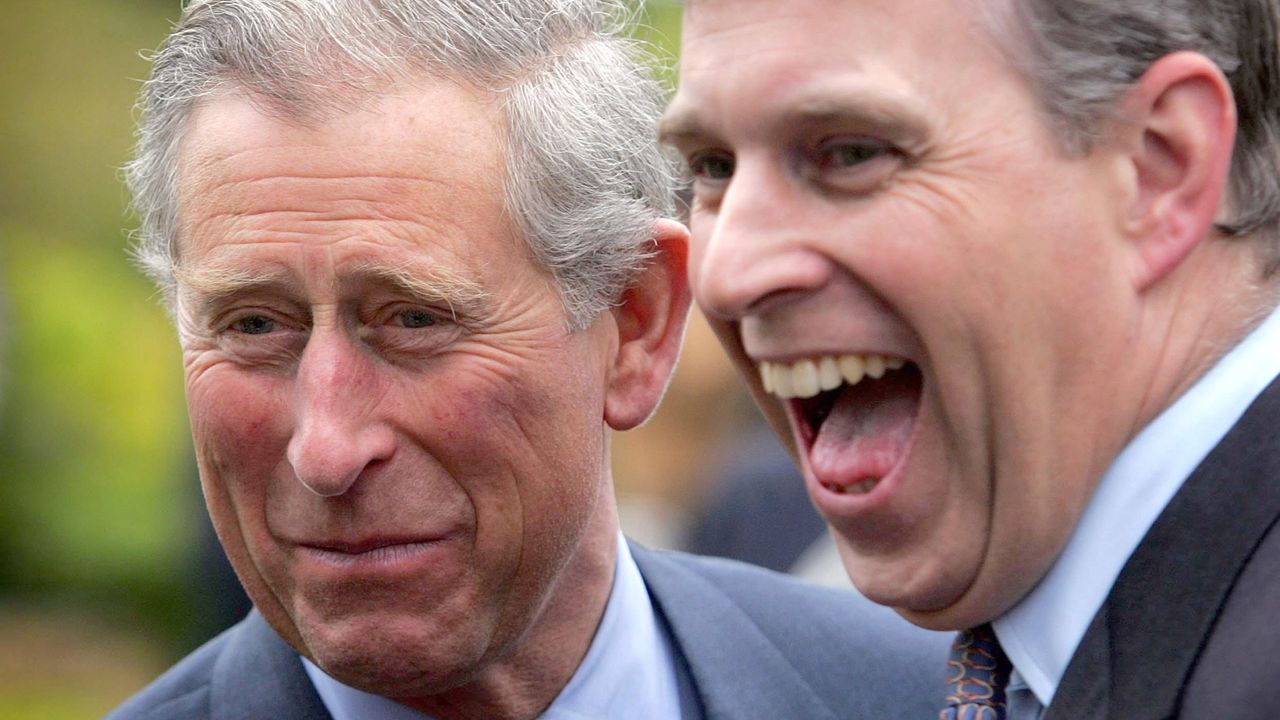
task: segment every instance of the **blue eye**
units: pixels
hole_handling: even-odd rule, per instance
[[[252,315],[238,319],[232,324],[232,328],[239,332],[249,335],[255,335],[268,334],[276,329],[276,322],[270,318],[260,315]]]
[[[411,309],[400,312],[397,315],[403,327],[413,329],[429,327],[436,325],[440,319],[428,312],[421,310]]]

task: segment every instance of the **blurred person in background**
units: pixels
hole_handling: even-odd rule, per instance
[[[694,293],[801,465],[810,496],[836,534],[845,566],[858,589],[923,627],[961,630],[949,668],[954,686],[941,718],[1265,718],[1280,704],[1280,632],[1274,618],[1280,587],[1280,272],[1280,70],[1275,0],[1058,1],[948,0],[754,2],[693,0],[686,4],[680,87],[662,125],[662,138],[681,153],[693,178],[691,267]]]
[[[191,2],[156,59],[143,93],[139,146],[127,175],[144,227],[137,255],[164,293],[178,328],[201,485],[218,537],[256,609],[245,620],[196,651],[115,712],[111,718],[716,718],[916,718],[940,697],[945,638],[865,614],[846,594],[820,590],[747,566],[644,550],[620,536],[609,461],[609,434],[639,425],[653,411],[672,371],[687,313],[686,231],[671,219],[673,174],[653,141],[661,97],[617,32],[621,8],[596,1],[211,0]]]

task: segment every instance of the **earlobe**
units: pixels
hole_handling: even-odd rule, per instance
[[[1209,236],[1228,176],[1236,126],[1235,107],[1230,87],[1219,67],[1198,53],[1181,52],[1162,57],[1147,70],[1123,101],[1126,145],[1133,163],[1135,190],[1125,223],[1126,234],[1131,242],[1134,286],[1141,292],[1157,284],[1176,268]]]
[[[686,271],[688,252],[688,231],[675,221],[659,220],[654,225],[653,240],[657,251],[613,310],[618,331],[618,349],[611,366],[605,405],[605,420],[614,430],[628,430],[644,422],[656,407],[667,385],[680,350],[691,301]]]

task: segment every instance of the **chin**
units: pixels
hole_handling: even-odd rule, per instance
[[[385,617],[376,622],[354,622],[313,626],[302,630],[304,647],[299,650],[330,676],[349,686],[374,694],[390,697],[409,697],[433,695],[465,683],[474,676],[482,661],[482,644],[454,633],[432,632],[430,628],[412,626],[404,622],[387,622]]]
[[[476,664],[457,657],[448,657],[438,651],[429,655],[420,647],[410,649],[392,646],[357,648],[324,648],[310,649],[311,660],[329,675],[346,685],[370,693],[387,697],[423,697],[438,694],[463,684],[474,677]]]
[[[858,591],[875,603],[889,607],[914,624],[930,629],[946,630],[969,626],[952,626],[952,616],[966,605],[972,588],[972,580],[947,573],[936,561],[915,563],[899,559],[890,561],[861,557],[848,549],[842,540],[840,550],[845,569]]]
[[[988,585],[973,584],[956,593],[950,593],[946,602],[921,602],[893,606],[899,615],[915,625],[932,630],[962,630],[990,622],[1007,612],[1022,597],[1020,592],[1001,592],[1004,586],[993,589]]]

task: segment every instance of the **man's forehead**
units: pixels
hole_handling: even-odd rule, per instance
[[[742,123],[772,120],[781,125],[827,117],[847,117],[875,127],[904,127],[907,136],[944,119],[943,109],[958,107],[957,84],[971,85],[986,73],[1004,74],[1010,70],[1005,57],[991,46],[984,14],[975,10],[982,0],[904,0],[900,2],[874,1],[798,0],[783,4],[740,0],[698,0],[686,10],[679,88],[662,126],[668,136],[717,129],[709,126],[722,121]]]
[[[323,138],[356,138],[363,143],[394,142],[401,140],[405,129],[429,123],[443,111],[460,121],[434,130],[446,141],[454,134],[472,134],[478,126],[496,133],[502,130],[502,98],[493,92],[477,88],[455,79],[420,73],[395,82],[371,86],[359,92],[347,90],[340,86],[314,88],[309,96],[288,100],[265,96],[259,92],[230,82],[222,83],[199,100],[193,109],[186,130],[188,137],[215,115],[212,125],[223,130],[214,140],[232,145],[272,136]]]
[[[424,82],[404,85],[350,107],[349,111],[316,118],[293,117],[272,103],[236,87],[222,88],[200,102],[187,123],[178,154],[180,207],[209,198],[212,191],[238,193],[235,204],[261,199],[260,191],[252,186],[254,180],[325,178],[342,179],[344,186],[357,190],[363,180],[373,194],[387,202],[398,196],[391,186],[432,180],[438,175],[451,171],[450,182],[471,197],[497,190],[488,180],[502,171],[499,114],[486,95],[447,81]]]
[[[505,217],[500,154],[492,126],[492,109],[458,86],[440,81],[317,124],[299,123],[267,111],[240,92],[216,94],[193,118],[179,161],[179,290],[211,299],[267,288],[290,295],[325,287],[346,292],[360,286],[394,287],[411,296],[466,304],[477,301],[486,272],[470,255],[486,239],[519,249]]]

